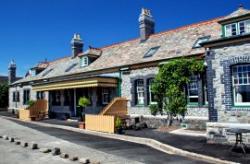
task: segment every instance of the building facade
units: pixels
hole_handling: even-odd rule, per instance
[[[250,11],[240,7],[238,10],[227,16],[185,26],[175,29],[158,33],[155,33],[155,22],[149,10],[143,9],[139,17],[139,25],[140,37],[132,40],[99,48],[90,47],[84,50],[84,44],[78,33],[74,35],[71,42],[72,48],[72,55],[53,61],[48,61],[42,62],[31,69],[29,74],[25,78],[12,83],[9,91],[10,97],[16,97],[12,94],[20,95],[18,99],[14,98],[9,101],[9,110],[16,110],[27,107],[28,100],[47,99],[49,103],[49,111],[56,113],[66,113],[70,116],[76,116],[77,103],[80,97],[84,96],[90,99],[91,103],[86,109],[86,113],[99,113],[105,106],[111,102],[113,98],[122,96],[128,99],[128,109],[130,115],[151,115],[148,105],[156,103],[155,97],[151,91],[150,85],[158,71],[158,66],[172,59],[181,58],[195,58],[198,60],[203,60],[207,68],[205,74],[195,75],[191,77],[190,82],[187,86],[187,93],[188,109],[186,115],[191,118],[206,119],[219,125],[219,123],[244,123],[248,124],[250,115],[248,111],[248,106],[250,103],[250,80],[250,34]],[[220,130],[211,128],[213,132],[225,135],[225,129],[222,134]]]

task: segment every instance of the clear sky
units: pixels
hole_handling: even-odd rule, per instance
[[[156,24],[156,32],[162,31],[201,21],[229,14],[238,8],[239,4],[243,4],[245,8],[250,9],[250,0],[0,0],[0,75],[7,74],[7,67],[11,59],[15,60],[17,64],[17,72],[19,76],[23,76],[27,70],[38,62],[46,59],[51,60],[65,56],[70,55],[71,51],[70,43],[73,33],[80,33],[86,48],[90,45],[94,47],[100,47],[114,43],[128,40],[139,36],[138,19],[139,14],[142,7],[150,9],[155,20]]]

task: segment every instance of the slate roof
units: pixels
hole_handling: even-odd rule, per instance
[[[239,9],[235,11],[229,15],[220,20],[221,21],[223,21],[236,18],[242,16],[249,14],[250,14],[250,10],[244,9],[242,6],[238,8]]]
[[[97,49],[101,51],[101,56],[88,66],[86,67],[80,67],[80,57],[73,58],[69,56],[49,63],[47,67],[44,71],[37,75],[32,77],[27,77],[14,83],[19,83],[36,80],[44,79],[72,74],[105,69],[119,67],[148,62],[162,60],[166,60],[172,58],[199,54],[203,54],[206,50],[203,48],[192,48],[198,38],[206,36],[211,36],[210,40],[220,38],[221,34],[221,27],[218,22],[221,18],[214,19],[189,25],[185,26],[179,28],[158,33],[151,35],[145,42],[141,42],[139,38],[111,45]],[[158,50],[152,57],[144,58],[144,54],[152,48],[157,46],[161,46]],[[76,66],[66,73],[65,70],[69,67],[76,62]],[[46,75],[44,74],[46,71],[50,72]]]

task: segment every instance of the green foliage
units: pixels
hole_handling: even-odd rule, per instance
[[[0,84],[0,107],[3,108],[8,106],[8,91],[9,87],[7,83],[2,83],[4,84]]]
[[[180,114],[184,116],[186,109],[187,101],[186,103],[185,89],[190,80],[190,76],[195,74],[199,74],[203,72],[204,70],[203,60],[187,59],[174,59],[176,60],[172,60],[165,64],[159,67],[159,71],[154,80],[152,86],[152,90],[157,97],[157,101],[159,109],[160,109],[164,108],[166,112],[170,115],[170,118],[175,115]]]
[[[115,122],[115,126],[117,129],[122,127],[122,120],[118,117],[117,117]]]
[[[149,107],[151,114],[155,116],[159,110],[158,107],[158,105],[156,104],[150,104]]]
[[[88,98],[84,97],[80,97],[78,104],[80,107],[84,108],[89,105],[90,105],[90,100]]]
[[[36,101],[32,100],[30,100],[27,102],[28,106],[29,107],[30,107],[34,105]]]

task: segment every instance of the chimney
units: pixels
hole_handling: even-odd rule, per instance
[[[15,60],[12,60],[9,65],[8,70],[8,81],[9,85],[13,83],[16,79],[16,65],[14,61]]]
[[[145,41],[151,34],[154,34],[154,29],[155,23],[151,14],[150,10],[142,8],[141,13],[139,17],[139,21],[140,35],[141,41]]]
[[[72,53],[72,57],[76,57],[78,54],[83,52],[83,44],[84,46],[82,39],[81,40],[80,35],[75,33],[71,41]]]

